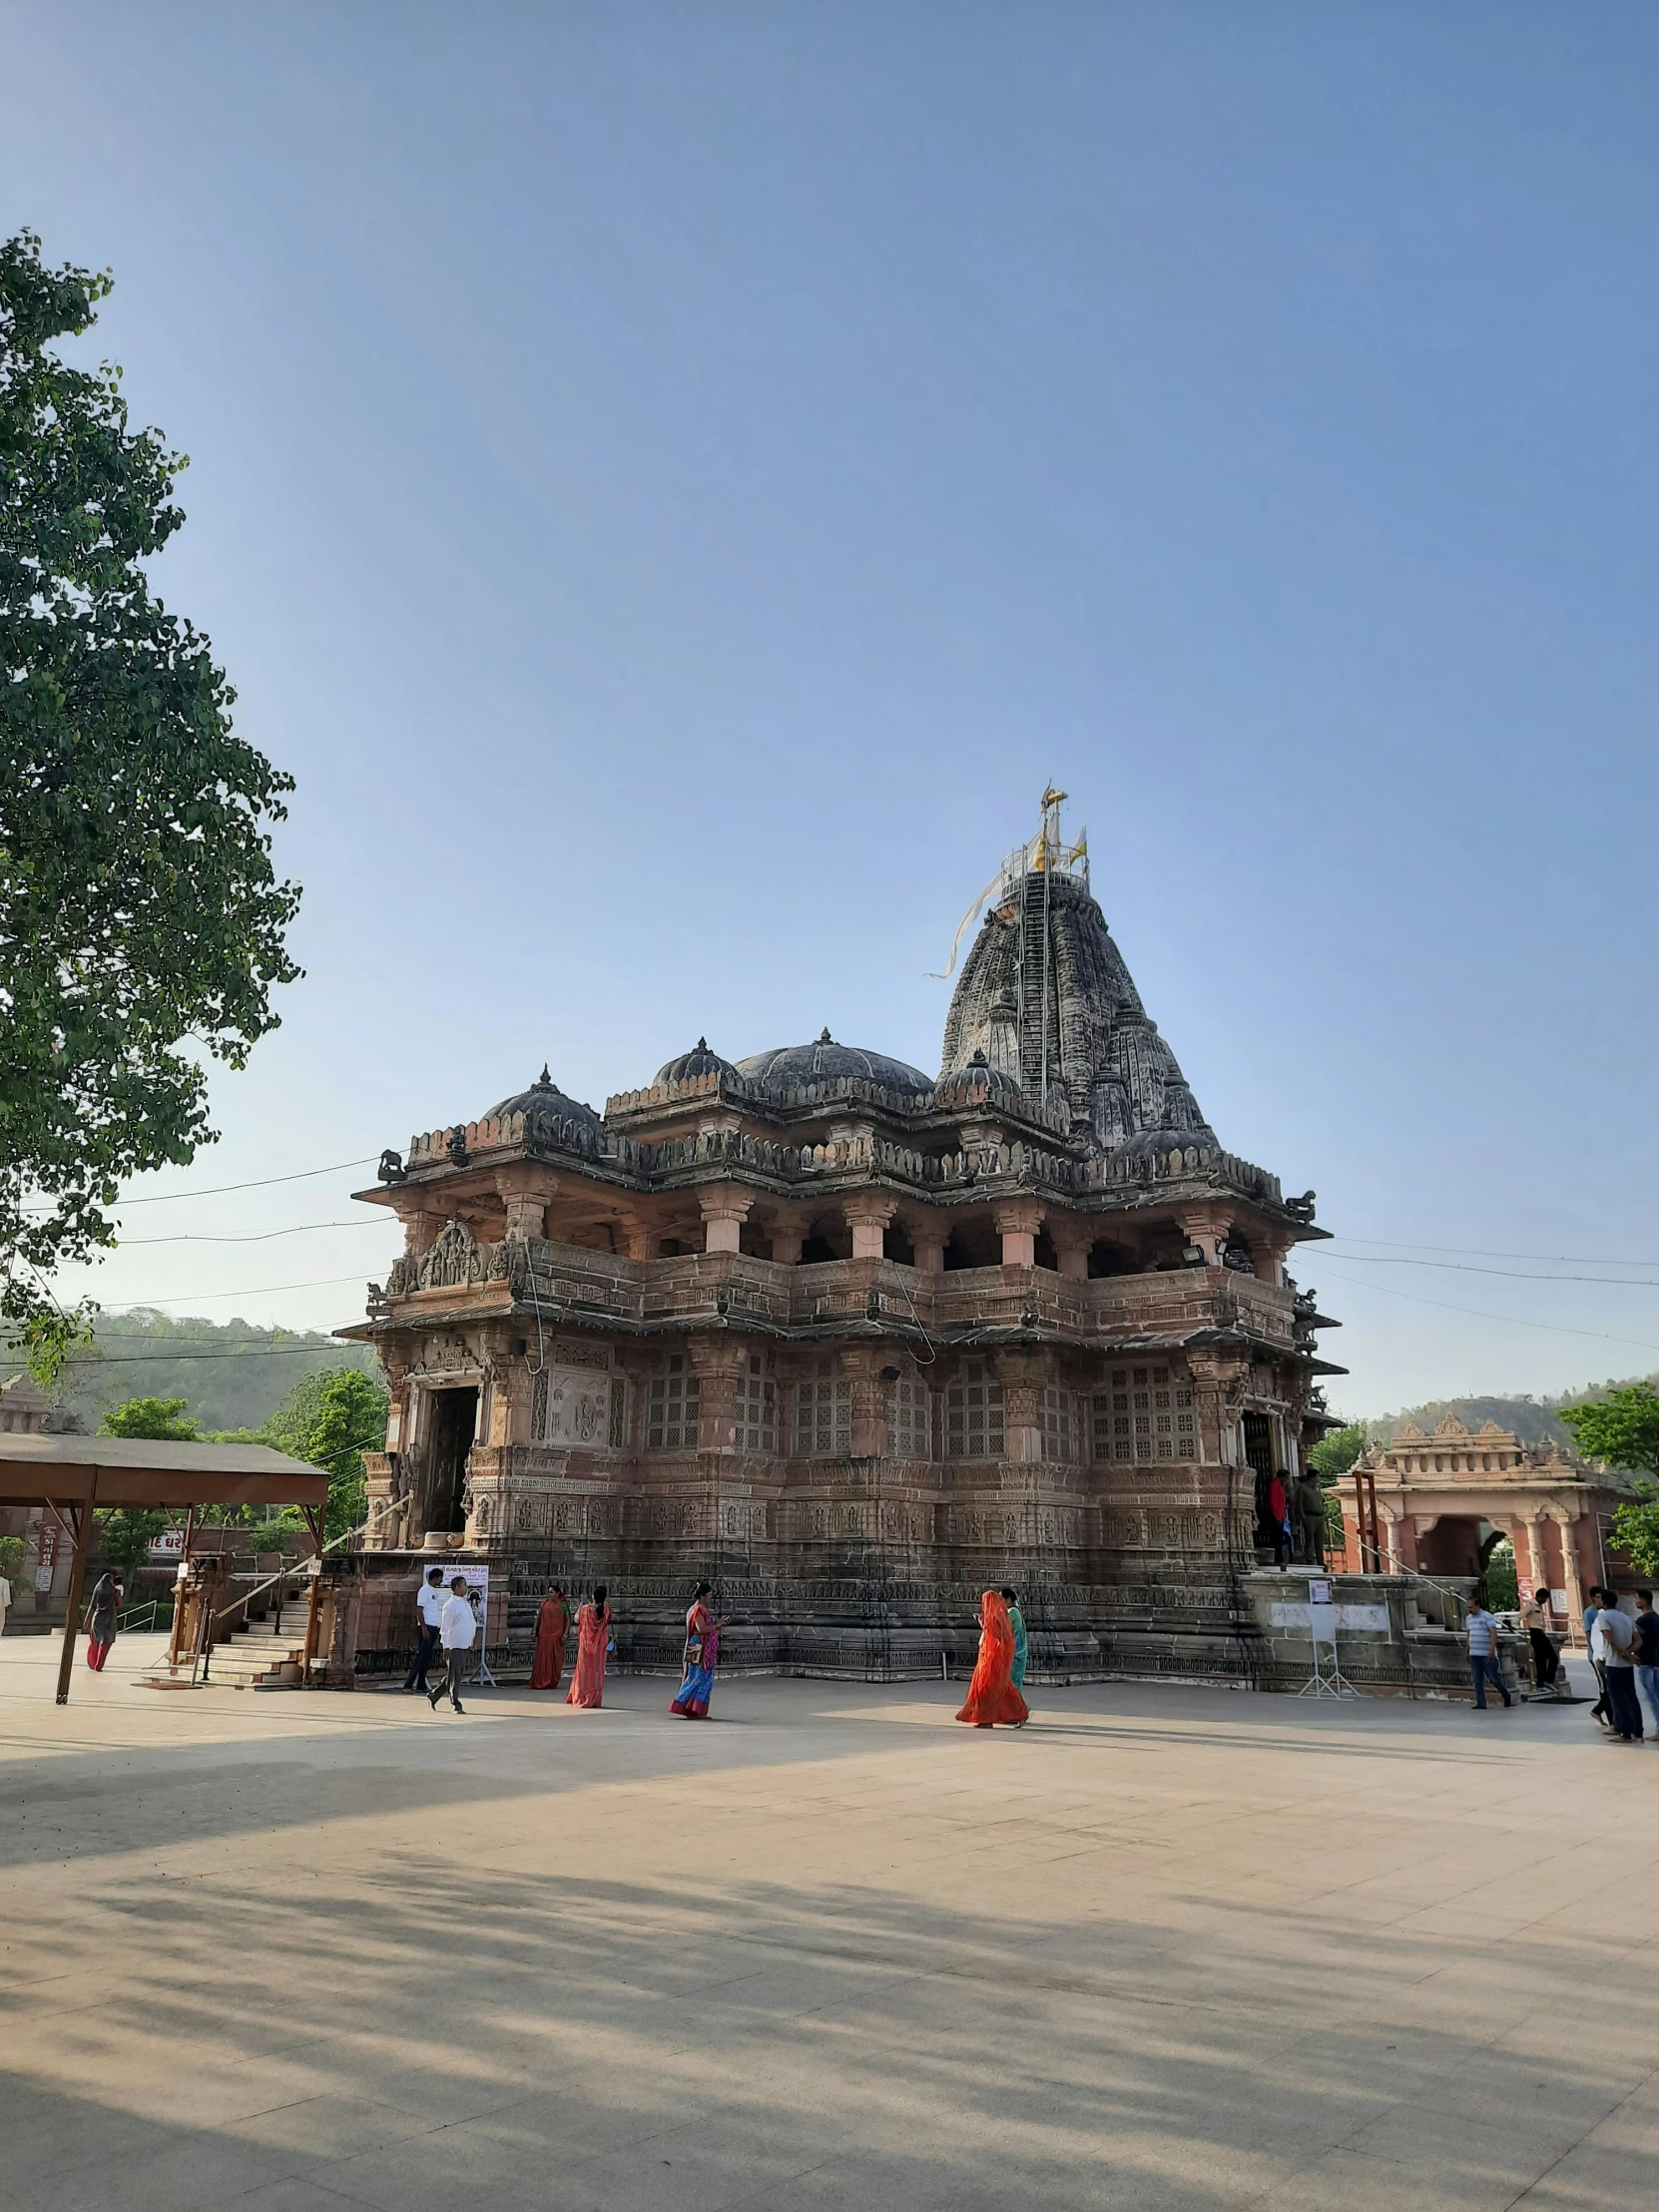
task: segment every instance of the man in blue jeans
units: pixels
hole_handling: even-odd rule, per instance
[[[1502,1681],[1496,1650],[1497,1623],[1477,1595],[1471,1605],[1465,1625],[1475,1709],[1486,1710],[1485,1686],[1488,1679],[1497,1690],[1506,1709],[1513,1703]]]
[[[1644,1590],[1636,1593],[1636,1615],[1633,1625],[1635,1672],[1641,1695],[1646,1699],[1653,1723],[1653,1732],[1647,1739],[1650,1744],[1659,1745],[1659,1614],[1654,1611],[1652,1592]]]

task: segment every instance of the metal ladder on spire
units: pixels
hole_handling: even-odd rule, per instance
[[[1028,872],[1021,885],[1021,929],[1019,1015],[1021,1078],[1026,1088],[1047,1102],[1050,1011],[1050,880],[1048,870]]]

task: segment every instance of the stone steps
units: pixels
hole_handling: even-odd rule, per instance
[[[303,1606],[290,1609],[280,1637],[263,1623],[241,1632],[229,1642],[215,1646],[204,1685],[201,1665],[197,1665],[195,1686],[263,1690],[299,1689],[304,1638]],[[165,1663],[138,1678],[146,1686],[165,1688],[192,1687],[192,1667],[188,1660],[172,1667]]]

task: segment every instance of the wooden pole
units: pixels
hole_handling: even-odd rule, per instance
[[[55,1703],[61,1706],[68,1702],[90,1539],[94,1523],[93,1507],[90,1502],[68,1508],[74,1541]]]

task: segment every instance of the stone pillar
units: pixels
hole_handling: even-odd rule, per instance
[[[937,1275],[943,1272],[944,1249],[948,1239],[948,1224],[931,1213],[907,1217],[906,1225],[915,1257],[915,1266],[918,1273]]]
[[[1524,1520],[1527,1543],[1527,1568],[1535,1595],[1542,1590],[1547,1601],[1550,1583],[1547,1559],[1541,1521],[1536,1512],[1530,1512]]]
[[[1046,1378],[1041,1355],[1004,1353],[995,1357],[994,1372],[1003,1388],[1005,1428],[1005,1459],[1020,1462],[1038,1462],[1042,1459],[1041,1396]]]
[[[1230,1217],[1226,1218],[1207,1208],[1182,1214],[1181,1225],[1186,1241],[1203,1251],[1205,1265],[1212,1266],[1220,1265],[1220,1248],[1226,1237]]]
[[[396,1208],[402,1223],[405,1237],[404,1252],[407,1257],[422,1257],[435,1242],[448,1217],[442,1214],[425,1210],[406,1200]]]
[[[885,1228],[896,1210],[896,1202],[880,1193],[857,1194],[843,1201],[842,1213],[851,1233],[853,1259],[880,1259],[883,1255],[883,1237]]]
[[[1047,1226],[1059,1260],[1059,1273],[1063,1278],[1087,1279],[1089,1254],[1096,1239],[1096,1225],[1062,1216],[1049,1216]]]
[[[530,1163],[518,1163],[498,1171],[495,1180],[497,1194],[503,1201],[506,1217],[505,1236],[511,1240],[545,1235],[547,1205],[556,1187],[555,1179]]]
[[[693,1343],[689,1353],[689,1366],[699,1379],[699,1450],[732,1451],[735,1443],[735,1408],[738,1382],[747,1362],[747,1350],[726,1340],[703,1344]]]
[[[1401,1572],[1400,1517],[1397,1509],[1379,1503],[1379,1519],[1384,1557],[1384,1571],[1391,1573]]]
[[[740,1249],[741,1230],[752,1208],[753,1200],[730,1186],[716,1186],[699,1193],[700,1205],[706,1229],[705,1248],[707,1252],[737,1253]]]
[[[1552,1508],[1546,1516],[1556,1523],[1562,1552],[1563,1578],[1567,1593],[1569,1639],[1580,1646],[1583,1640],[1582,1616],[1584,1609],[1583,1586],[1579,1571],[1572,1521],[1563,1508]]]
[[[805,1227],[799,1219],[781,1214],[775,1217],[771,1227],[771,1258],[775,1263],[791,1266],[799,1265],[805,1238]]]
[[[1002,1241],[1002,1265],[1030,1267],[1034,1264],[1034,1241],[1043,1221],[1043,1208],[1035,1199],[1005,1202],[993,1208],[993,1224]]]
[[[853,1457],[884,1457],[888,1451],[887,1391],[879,1372],[885,1356],[875,1351],[859,1349],[842,1354],[841,1370],[849,1382],[851,1404],[851,1453]]]
[[[616,1225],[619,1248],[629,1260],[643,1261],[653,1257],[656,1240],[653,1230],[642,1219],[626,1218]]]

